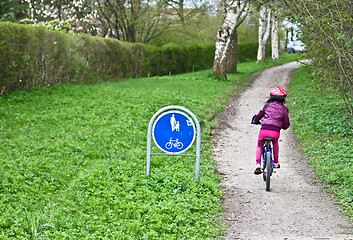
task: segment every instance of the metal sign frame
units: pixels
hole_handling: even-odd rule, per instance
[[[196,157],[195,168],[195,181],[198,182],[199,178],[200,167],[200,163],[201,141],[201,128],[198,120],[196,116],[189,110],[183,107],[179,106],[168,106],[159,110],[154,114],[149,123],[147,137],[147,154],[146,173],[148,177],[150,177],[151,165],[151,156],[153,155],[176,156],[187,156]],[[157,118],[163,113],[171,110],[179,110],[186,113],[187,114],[192,118],[196,127],[196,154],[194,155],[182,154],[176,154],[170,153],[172,154],[164,153],[151,153],[152,131],[153,126]]]

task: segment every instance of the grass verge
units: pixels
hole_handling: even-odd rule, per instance
[[[227,102],[236,92],[246,87],[254,79],[249,77],[252,73],[278,64],[295,60],[297,56],[284,55],[282,61],[276,62],[270,61],[258,64],[254,62],[239,64],[239,74],[229,75],[230,81],[221,81],[212,76],[210,70],[173,76],[131,79],[120,82],[107,82],[90,86],[65,84],[29,92],[14,92],[0,98],[0,212],[0,239],[204,239],[215,239],[222,235],[224,228],[221,223],[222,207],[220,201],[222,194],[212,157],[212,130],[218,120],[210,120],[224,109]],[[147,127],[150,119],[156,111],[167,105],[180,105],[188,108],[198,117],[202,128],[202,151],[200,180],[198,184],[194,182],[194,157],[168,157],[152,156],[152,177],[147,179],[145,173]],[[192,147],[190,153],[196,150]],[[159,151],[154,147],[153,152]]]
[[[353,150],[352,146],[353,138],[353,133],[348,124],[349,118],[345,111],[345,105],[343,100],[333,91],[326,86],[321,85],[314,81],[307,69],[304,67],[299,69],[294,73],[292,81],[289,88],[290,95],[287,102],[291,112],[292,129],[302,144],[304,152],[309,158],[310,163],[316,171],[316,177],[325,183],[329,192],[333,193],[338,201],[343,207],[344,211],[353,222]]]

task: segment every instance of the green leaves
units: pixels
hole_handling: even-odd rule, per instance
[[[316,80],[325,82],[328,85],[336,89],[345,103],[346,110],[350,113],[351,121],[353,118],[353,94],[351,89],[353,71],[352,73],[353,53],[352,49],[353,39],[353,19],[352,15],[353,7],[351,1],[345,0],[337,0],[327,1],[311,0],[309,1],[286,1],[293,14],[295,19],[300,23],[300,28],[302,35],[302,39],[305,43],[307,47],[307,55],[312,61],[311,67],[315,74]]]
[[[217,184],[218,178],[210,171],[212,163],[209,156],[203,156],[202,173],[200,184],[194,183],[194,158],[184,158],[152,157],[152,177],[147,180],[145,175],[146,141],[147,128],[149,120],[158,109],[167,105],[178,105],[187,106],[201,119],[210,117],[220,110],[217,103],[230,84],[220,83],[208,77],[208,71],[193,74],[159,78],[137,79],[116,83],[106,83],[90,86],[74,85],[63,85],[25,93],[19,92],[0,98],[1,126],[0,145],[0,192],[2,217],[0,223],[1,237],[46,238],[52,239],[65,237],[76,238],[83,236],[90,238],[105,237],[109,239],[139,238],[146,239],[156,238],[165,239],[196,238],[213,238],[219,235],[221,230],[212,219],[217,217],[220,207],[219,198],[222,192]],[[205,134],[209,123],[204,122]]]
[[[0,238],[49,239],[76,239],[80,238],[95,239],[215,239],[221,235],[225,227],[221,225],[221,202],[222,194],[212,157],[212,131],[217,122],[213,119],[225,106],[234,93],[244,88],[253,78],[246,78],[252,73],[268,67],[271,63],[253,63],[239,64],[241,73],[230,75],[230,82],[219,81],[213,77],[210,70],[174,76],[129,79],[121,82],[107,82],[90,86],[62,84],[52,87],[34,90],[30,92],[14,92],[0,98],[0,210],[2,214],[0,220]],[[180,105],[188,108],[196,115],[202,126],[201,170],[199,183],[194,182],[195,170],[195,157],[174,157],[152,156],[151,177],[146,178],[146,147],[148,123],[155,112],[168,105]],[[186,153],[194,154],[196,150],[194,145]],[[283,62],[294,60],[283,57]],[[152,152],[159,151],[155,146]]]
[[[339,97],[337,92],[332,90],[325,84],[314,81],[307,68],[301,68],[294,73],[294,78],[291,84],[288,92],[290,93],[288,100],[292,124],[295,134],[299,135],[299,139],[303,144],[303,149],[307,156],[310,157],[310,162],[316,170],[316,176],[328,184],[330,191],[334,193],[338,200],[344,207],[348,215],[353,219],[353,207],[352,203],[353,181],[352,175],[353,167],[353,147],[352,149],[353,134],[352,130],[348,124],[350,118],[345,109],[344,101]]]

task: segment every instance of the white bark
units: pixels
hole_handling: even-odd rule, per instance
[[[271,23],[271,9],[266,6],[267,5],[262,5],[260,9],[259,26],[259,35],[258,44],[259,44],[258,48],[257,61],[264,61],[265,59],[266,44],[270,35]]]
[[[225,12],[225,18],[223,23],[219,31],[217,36],[215,56],[213,67],[213,74],[219,75],[226,78],[227,70],[227,61],[228,53],[231,48],[231,44],[234,43],[231,39],[235,37],[235,35],[237,24],[243,13],[248,10],[249,5],[249,1],[233,0],[226,0],[224,8]]]
[[[279,50],[278,25],[278,17],[274,14],[273,13],[272,20],[272,29],[271,36],[272,54],[272,59],[275,60],[279,60]]]

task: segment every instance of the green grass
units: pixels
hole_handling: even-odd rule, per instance
[[[215,117],[224,109],[227,102],[233,94],[250,84],[253,78],[247,77],[254,72],[284,62],[292,61],[296,56],[285,55],[282,62],[244,63],[239,65],[240,74],[229,75],[230,81],[222,81],[213,77],[210,70],[173,76],[131,79],[120,82],[108,82],[89,86],[65,84],[48,88],[34,90],[30,92],[14,92],[0,98],[0,239],[202,239],[215,239],[222,235],[225,228],[221,223],[221,205],[222,193],[212,157],[212,131],[217,121]],[[190,109],[199,119],[202,129],[201,170],[199,184],[194,181],[195,159],[191,157],[176,157],[152,156],[151,176],[148,180],[145,173],[147,127],[150,119],[156,111],[167,105],[179,105]],[[194,146],[188,152],[196,151]],[[157,151],[157,147],[153,147],[153,152]]]
[[[347,214],[353,222],[353,152],[352,144],[353,140],[353,133],[352,128],[348,125],[349,117],[345,111],[345,105],[343,100],[333,91],[327,91],[328,86],[317,84],[310,75],[309,71],[305,67],[295,71],[293,79],[289,88],[289,94],[288,102],[290,110],[293,129],[299,140],[302,144],[304,152],[309,158],[310,162],[316,171],[317,178],[326,183],[329,191],[335,195],[337,200],[343,207],[346,214]]]

